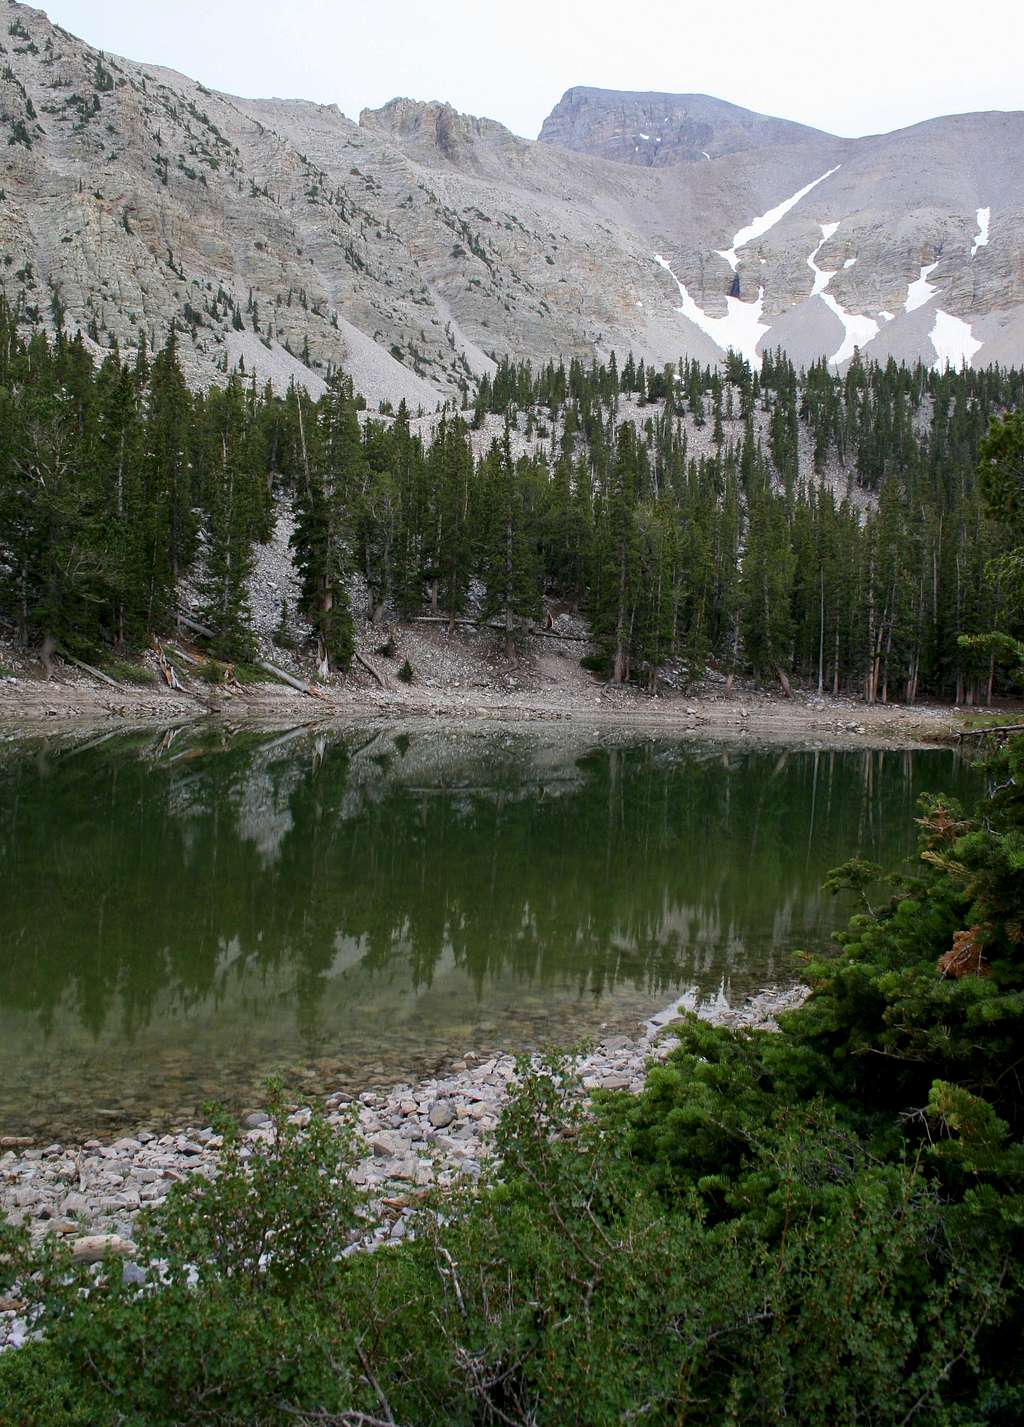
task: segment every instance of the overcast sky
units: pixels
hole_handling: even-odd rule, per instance
[[[214,88],[251,97],[299,97],[336,104],[353,119],[363,107],[378,107],[396,95],[449,101],[463,111],[496,119],[525,137],[535,137],[543,119],[566,88],[574,85],[705,93],[847,136],[890,130],[941,114],[987,109],[1024,109],[1024,2],[1020,0],[934,0],[927,5],[904,0],[857,0],[843,5],[815,0],[734,0],[727,4],[653,0],[415,0],[51,0],[42,2],[51,19],[103,50],[178,69]]]

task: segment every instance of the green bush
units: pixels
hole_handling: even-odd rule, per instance
[[[1010,1312],[1005,1245],[980,1245],[921,1163],[880,1162],[822,1103],[781,1111],[766,1124],[741,1111],[723,1134],[743,1134],[744,1150],[725,1174],[697,1175],[691,1188],[672,1187],[635,1146],[631,1116],[614,1102],[592,1122],[567,1095],[571,1079],[557,1066],[525,1075],[500,1124],[503,1172],[477,1195],[453,1195],[422,1207],[412,1242],[373,1253],[341,1257],[359,1223],[359,1199],[345,1186],[346,1139],[339,1143],[317,1119],[302,1136],[278,1117],[279,1141],[248,1167],[231,1150],[217,1182],[180,1185],[139,1237],[140,1259],[164,1262],[161,1287],[125,1283],[119,1261],[92,1271],[71,1268],[61,1250],[50,1250],[31,1289],[47,1338],[28,1352],[0,1358],[0,1420],[56,1426],[129,1422],[154,1427],[331,1420],[428,1424],[537,1423],[539,1427],[595,1427],[637,1419],[654,1423],[869,1423],[1013,1420],[955,1415],[952,1407],[976,1403],[982,1381],[990,1401],[1009,1400],[1012,1357],[990,1367],[983,1352]],[[744,1037],[726,1034],[723,1042],[743,1058]],[[659,1109],[657,1086],[640,1120]]]
[[[412,684],[414,677],[414,671],[407,657],[398,671],[398,678],[403,682],[407,684]]]
[[[275,682],[273,675],[255,665],[244,662],[239,662],[234,665],[233,675],[236,682],[241,685],[257,685]]]
[[[106,658],[101,665],[102,671],[121,682],[138,685],[150,685],[157,682],[156,676],[152,670],[144,666],[130,661],[113,658]]]
[[[304,1132],[290,1125],[278,1099],[271,1106],[275,1140],[246,1157],[237,1138],[229,1132],[216,1181],[197,1178],[175,1185],[160,1212],[140,1221],[136,1239],[140,1264],[150,1265],[145,1283],[127,1282],[120,1259],[109,1260],[96,1269],[74,1264],[60,1245],[29,1251],[24,1240],[9,1250],[8,1278],[17,1275],[47,1337],[28,1352],[0,1357],[0,1421],[25,1424],[132,1423],[151,1427],[220,1422],[252,1423],[278,1421],[282,1402],[315,1402],[328,1410],[342,1407],[350,1397],[351,1338],[334,1312],[345,1263],[338,1256],[359,1226],[360,1195],[350,1186],[351,1134],[335,1135],[318,1116]]]

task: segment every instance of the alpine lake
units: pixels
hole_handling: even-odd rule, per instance
[[[57,1139],[201,1123],[211,1101],[241,1112],[262,1104],[272,1074],[301,1100],[418,1080],[464,1055],[563,1046],[624,1031],[673,1002],[728,1003],[800,980],[799,951],[823,952],[856,905],[821,890],[828,870],[855,855],[889,866],[915,854],[918,794],[942,789],[970,806],[982,789],[981,775],[952,750],[813,746],[554,725],[420,724],[234,732],[218,726],[100,735],[3,737],[0,752],[0,1133]]]

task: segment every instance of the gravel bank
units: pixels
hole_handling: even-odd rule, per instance
[[[80,1146],[13,1143],[0,1138],[0,1211],[12,1222],[26,1226],[35,1239],[56,1233],[66,1239],[76,1257],[88,1262],[111,1250],[131,1260],[133,1220],[141,1208],[160,1206],[173,1184],[191,1175],[215,1173],[222,1140],[208,1127],[159,1136],[144,1132],[107,1143],[92,1139]],[[491,1154],[491,1135],[517,1070],[509,1054],[483,1060],[468,1055],[445,1076],[393,1087],[384,1093],[365,1092],[357,1097],[357,1126],[365,1151],[351,1175],[370,1195],[373,1225],[365,1241],[371,1246],[405,1237],[416,1196],[430,1186],[477,1178]],[[636,1036],[612,1035],[576,1062],[584,1096],[598,1089],[638,1093],[650,1064],[666,1057],[676,1040],[665,1028],[687,1006],[684,998],[644,1023]],[[772,1028],[777,1013],[798,1004],[807,992],[800,988],[769,988],[735,1008],[714,1005],[698,1013],[715,1024]],[[0,1300],[0,1348],[19,1345],[26,1331],[15,1302]],[[243,1120],[245,1147],[268,1141],[272,1132],[267,1115],[256,1110]],[[329,1124],[348,1122],[352,1097],[339,1092],[326,1098],[325,1107]],[[300,1125],[311,1118],[310,1106],[301,1106],[290,1117]]]

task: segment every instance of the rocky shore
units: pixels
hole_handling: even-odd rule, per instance
[[[936,705],[866,704],[857,699],[794,688],[790,697],[751,678],[737,678],[730,689],[724,674],[710,669],[692,683],[678,662],[666,670],[659,694],[655,698],[634,686],[617,687],[597,680],[580,666],[585,626],[579,618],[562,614],[556,629],[527,637],[511,661],[490,631],[461,626],[450,638],[445,627],[422,622],[392,627],[396,653],[388,660],[379,656],[382,630],[367,623],[356,628],[358,660],[348,674],[317,685],[315,698],[277,682],[211,685],[182,672],[177,692],[160,685],[151,654],[133,660],[139,681],[113,690],[58,660],[56,675],[48,681],[36,661],[0,638],[0,738],[80,731],[92,736],[147,727],[194,726],[208,720],[233,726],[281,726],[427,719],[445,722],[557,723],[661,729],[668,733],[699,732],[832,740],[851,745],[915,746],[954,741],[966,716],[983,711]],[[311,669],[277,650],[273,658],[304,680]],[[1019,704],[1003,701],[996,710],[1002,721],[1019,716]],[[415,671],[412,684],[403,684],[396,675],[404,660]]]
[[[516,1072],[516,1060],[508,1054],[485,1059],[468,1055],[442,1077],[353,1096],[341,1091],[327,1097],[324,1106],[329,1124],[348,1123],[356,1103],[356,1126],[366,1152],[352,1170],[353,1181],[367,1191],[372,1211],[367,1246],[403,1239],[418,1195],[430,1186],[477,1178],[491,1153],[491,1135]],[[75,1258],[88,1263],[111,1251],[132,1260],[132,1224],[139,1210],[161,1205],[173,1184],[195,1174],[215,1174],[222,1141],[211,1127],[164,1135],[146,1132],[104,1143],[94,1138],[79,1146],[41,1145],[0,1138],[0,1212],[38,1238],[57,1233],[67,1241]],[[644,1023],[636,1036],[611,1035],[576,1061],[582,1095],[599,1089],[638,1093],[650,1062],[665,1058],[675,1041],[667,1027],[687,1005],[684,998]],[[717,1025],[772,1027],[776,1014],[801,1002],[805,988],[769,988],[734,1009],[716,1004],[698,1012]],[[17,1300],[0,1300],[0,1348],[19,1345],[26,1331]],[[256,1110],[243,1119],[243,1153],[268,1140],[273,1132],[269,1116]],[[300,1125],[312,1117],[310,1106],[295,1108],[290,1119]]]

